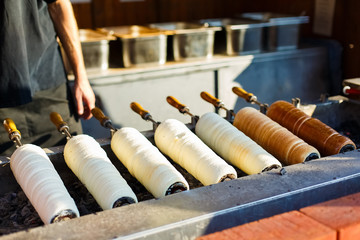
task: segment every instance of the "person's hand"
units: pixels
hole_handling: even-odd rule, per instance
[[[70,0],[63,0],[61,1],[55,1],[48,4],[48,10],[59,38],[64,48],[66,55],[67,56],[74,74],[75,80],[73,92],[79,117],[86,119],[92,118],[91,109],[95,107],[95,96],[87,77],[81,47],[81,43],[79,37],[78,28]]]
[[[77,112],[79,116],[80,117],[87,120],[91,118],[92,116],[91,110],[95,107],[95,95],[91,87],[87,78],[83,79],[75,79],[74,90],[74,95],[76,103]]]

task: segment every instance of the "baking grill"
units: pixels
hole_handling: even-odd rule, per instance
[[[26,231],[18,231],[25,228],[13,229],[7,233],[3,233],[2,239],[49,239],[56,238],[77,239],[81,238],[114,239],[193,239],[199,236],[248,222],[346,195],[360,191],[360,153],[358,149],[301,163],[270,170],[256,174],[247,175],[237,168],[238,178],[231,180],[205,186],[189,174],[181,167],[173,161],[169,160],[173,165],[185,178],[189,182],[190,190],[158,198],[154,198],[128,171],[111,150],[111,139],[96,139],[106,152],[111,161],[126,180],[138,198],[138,203],[103,211],[94,205],[93,211],[83,212],[82,217],[59,223],[50,224],[43,227],[32,226]],[[340,96],[334,96],[316,104],[300,106],[305,109],[312,109],[312,115],[354,141],[359,149],[360,140],[360,124],[359,120],[360,108],[359,101]],[[65,165],[63,156],[64,146],[58,146],[46,150],[50,159],[70,193],[79,205],[78,199],[74,196],[79,189],[80,184],[75,176]],[[1,156],[0,163],[1,196],[9,192],[19,192],[19,187],[9,167],[9,158]],[[154,130],[140,132],[150,141],[154,143]],[[218,106],[220,112],[226,106],[221,105],[221,101],[210,97],[213,104]],[[194,123],[188,123],[187,127],[194,131]],[[231,119],[232,111],[228,109],[227,117]],[[89,195],[87,200],[94,202]],[[74,185],[78,186],[73,192]],[[154,127],[158,122],[154,121]],[[9,232],[18,232],[13,234]]]

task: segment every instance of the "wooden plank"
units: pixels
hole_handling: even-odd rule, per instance
[[[95,28],[109,26],[114,25],[116,24],[112,24],[112,21],[114,13],[115,12],[113,8],[113,0],[92,0],[92,8],[93,20],[93,24]]]
[[[118,0],[92,0],[93,5],[94,25],[96,27],[114,26],[125,25],[143,25],[152,22],[156,22],[157,11],[155,7],[156,6],[155,1],[157,0],[148,0],[140,2],[121,2]]]
[[[77,23],[79,28],[93,28],[92,15],[92,7],[90,3],[75,3],[73,4],[72,4],[74,12],[75,18],[77,19]]]

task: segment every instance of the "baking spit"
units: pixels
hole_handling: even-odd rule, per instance
[[[360,150],[355,150],[306,162],[247,176],[240,173],[237,179],[207,186],[203,186],[172,161],[173,165],[183,173],[190,186],[190,190],[155,199],[129,174],[124,174],[128,171],[116,158],[110,148],[110,139],[97,139],[114,164],[133,188],[140,202],[118,208],[89,214],[85,216],[64,222],[51,224],[44,227],[36,227],[28,230],[2,236],[1,239],[49,239],[56,238],[77,239],[81,238],[114,239],[193,239],[199,236],[255,220],[353,193],[360,191]],[[317,118],[353,140],[359,149],[360,137],[360,125],[359,120],[360,106],[359,102],[340,96],[335,96],[314,105],[312,116]],[[67,187],[77,179],[64,164],[63,151],[63,146],[46,149],[48,155]],[[17,190],[18,186],[10,170],[7,157],[1,156],[0,178],[1,184],[1,196],[7,192]],[[141,133],[153,142],[153,131],[145,131]]]

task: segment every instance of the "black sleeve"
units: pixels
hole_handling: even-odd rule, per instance
[[[57,0],[44,0],[45,2],[49,4],[50,3],[52,3],[56,1]]]

